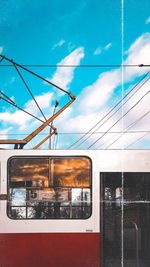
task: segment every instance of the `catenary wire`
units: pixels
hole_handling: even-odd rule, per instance
[[[55,149],[57,149],[58,139],[59,135],[58,137],[58,133],[57,133],[55,146]]]
[[[42,110],[34,96],[32,92],[26,82],[21,73],[15,64],[14,65],[14,66],[21,79],[24,84],[26,88],[30,94],[35,103],[42,115],[45,120],[47,120]]]
[[[128,126],[125,131],[123,131],[121,135],[114,141],[108,146],[104,149],[107,149],[121,138],[124,134],[125,132],[126,134],[127,130],[135,125],[144,118],[150,113],[150,111],[147,112],[135,121]]]
[[[144,94],[130,109],[125,113],[124,114],[124,115],[119,118],[106,132],[100,137],[89,146],[88,149],[90,148],[106,135],[109,131],[110,130],[122,119],[132,110],[141,102],[146,95],[148,95],[148,94],[150,91],[150,90]]]
[[[83,132],[59,132],[59,135],[73,135],[84,134]],[[150,133],[150,130],[132,130],[134,131],[130,131],[126,132],[129,134],[138,133]],[[115,133],[119,134],[120,133],[121,135],[122,131],[109,131],[108,134],[115,134]],[[13,133],[7,133],[7,135],[21,135],[19,136],[29,134],[29,133],[24,134],[18,133],[20,134],[16,133],[11,134]],[[97,134],[96,135],[105,133],[105,131],[101,131],[103,132],[97,132],[93,134]],[[39,133],[39,135],[43,136],[48,135],[48,133]],[[0,134],[0,135],[4,135],[5,134]]]
[[[1,95],[2,95],[7,99],[13,104],[15,104],[15,102],[4,93],[0,90]]]
[[[138,90],[139,92],[139,90],[150,78],[150,77],[144,82],[143,83],[143,84],[137,88],[135,92],[133,92],[133,94],[124,102],[123,103],[119,108],[115,111],[103,122],[93,131],[95,132],[100,129],[101,125],[102,126],[111,118],[126,104],[137,92]],[[88,135],[87,138],[83,141],[81,142],[83,143],[81,143],[74,148],[76,148],[80,145],[84,143],[87,139],[89,139],[92,134],[93,136],[92,132],[89,137]],[[132,92],[134,88],[135,90],[135,87],[133,87],[132,89]],[[131,91],[129,92],[130,94],[131,92]]]
[[[81,68],[85,68],[83,67],[87,68],[92,67],[90,68],[105,67],[110,67],[114,68],[123,66],[124,67],[132,67],[130,68],[135,67],[146,67],[146,68],[150,66],[150,65],[146,64],[147,65],[143,64],[83,64],[79,65],[75,64],[23,64],[20,66],[25,67],[49,67],[47,68],[52,67],[60,67],[65,68],[63,67],[70,68],[74,67]],[[0,64],[0,67],[14,67],[10,64]],[[0,61],[1,62],[3,59]]]
[[[80,145],[84,143],[92,134],[92,133],[90,134],[90,132],[98,125],[113,111],[121,102],[122,105],[122,102],[136,87],[147,77],[150,72],[150,71],[148,72],[147,72],[133,88],[118,102],[117,101],[116,105],[105,114],[102,119],[101,119],[94,125],[90,128],[88,132],[87,132],[81,137],[77,140],[70,146],[67,148],[69,149],[75,145],[79,142],[87,135],[89,134],[91,135],[89,136],[78,145],[74,148],[76,148]],[[107,119],[94,131],[95,133],[107,120]],[[114,115],[122,106],[114,113],[112,114]],[[149,76],[148,79],[147,78],[146,83],[150,78]],[[145,83],[145,80],[144,83],[143,82],[142,87]],[[111,115],[109,118],[110,118],[113,116]],[[138,89],[139,90],[141,87]]]
[[[44,78],[40,75],[27,68],[22,65],[19,64],[15,62],[11,59],[11,60],[8,58],[4,56],[3,57],[0,53],[0,57],[7,61],[11,63],[14,68],[14,65],[26,71],[36,77],[44,81],[52,86],[53,86],[59,90],[69,95],[70,97],[71,93],[69,92],[57,85],[47,79]]]
[[[34,118],[43,123],[44,123],[44,121],[34,115],[20,107],[16,104],[13,102],[6,99],[2,97],[0,97],[0,99],[1,99],[6,102],[12,105],[16,108],[20,110]],[[50,125],[47,126],[52,127]]]
[[[112,137],[111,137],[107,140],[105,140],[107,141],[103,143],[103,146],[111,140],[114,139],[115,136]]]
[[[149,132],[145,134],[141,137],[137,139],[133,142],[129,144],[129,145],[124,148],[125,149],[127,149],[134,144],[138,142],[145,137],[150,134]]]

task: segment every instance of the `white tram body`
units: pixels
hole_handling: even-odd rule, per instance
[[[145,267],[150,266],[149,253],[142,250],[141,246],[145,246],[149,249],[150,245],[148,240],[141,237],[145,234],[150,237],[150,231],[146,229],[150,221],[150,211],[148,205],[150,198],[147,189],[149,185],[150,175],[150,150],[144,150],[32,150],[0,150],[0,157],[0,262],[2,266],[15,267],[42,267],[81,267],[108,267],[110,266],[121,267],[123,251],[122,244],[125,242],[124,267],[129,262],[136,264],[144,264],[139,266]],[[141,205],[147,204],[144,217],[147,222],[141,222]],[[138,229],[139,239],[138,248],[136,237],[134,233],[136,229],[129,224],[134,222]],[[138,251],[134,251],[126,244],[131,242]],[[122,241],[123,235],[122,233],[123,229],[127,241]],[[71,187],[68,179],[72,179],[73,186]],[[142,185],[143,189],[143,196],[141,192]],[[120,246],[114,242],[120,242]],[[40,177],[37,184],[37,177]],[[118,247],[120,250],[117,256]],[[49,179],[54,180],[49,183]],[[129,186],[125,183],[129,181]],[[123,194],[127,194],[127,199]],[[125,222],[127,226],[124,230]],[[86,180],[83,183],[82,178]],[[116,250],[112,248],[116,246]],[[55,183],[57,188],[54,188]]]

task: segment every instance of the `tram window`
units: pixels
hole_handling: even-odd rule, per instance
[[[57,158],[47,157],[12,157],[8,163],[8,191],[9,199],[7,207],[7,213],[10,219],[85,219],[89,218],[91,214],[91,162],[89,158],[85,157],[61,157]]]

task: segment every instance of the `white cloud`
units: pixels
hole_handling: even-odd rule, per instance
[[[68,89],[70,84],[73,79],[74,75],[74,71],[76,68],[80,63],[81,59],[83,59],[84,55],[84,51],[83,47],[81,47],[76,49],[67,56],[57,64],[60,65],[74,65],[71,67],[67,67],[61,68],[57,67],[57,69],[51,81],[52,82],[66,90]]]
[[[112,47],[112,43],[108,43],[104,48],[106,50],[110,49]]]
[[[118,89],[121,84],[121,68],[117,68],[100,74],[95,82],[84,88],[73,105],[66,110],[60,117],[54,121],[54,125],[58,127],[58,131],[64,131],[85,132],[87,131],[110,110],[109,103],[110,100],[114,99],[114,105],[118,100],[117,98],[119,93]],[[150,34],[146,33],[141,36],[131,45],[126,54],[125,64],[137,64],[137,62],[147,64],[150,57]],[[72,81],[73,80],[75,67],[69,68],[57,68],[55,73],[51,81],[67,89]],[[124,130],[131,123],[137,119],[149,109],[150,96],[149,95],[143,99],[140,104],[127,115],[124,119]],[[84,49],[81,47],[75,50],[62,60],[59,64],[75,65],[79,65],[81,60],[84,56]],[[124,71],[125,77],[124,83],[133,82],[133,79],[142,75],[145,70],[144,68],[125,68]],[[149,84],[147,83],[142,88],[124,107],[124,113],[137,102],[149,89]],[[51,105],[51,101],[53,96],[48,93],[36,97],[38,102],[39,102],[47,115],[49,115],[49,105]],[[110,148],[119,148],[127,145],[136,139],[137,135],[130,136],[126,134],[121,138]],[[100,131],[105,131],[122,115],[118,113],[102,127],[101,126]],[[147,117],[131,129],[147,129],[149,124],[149,117]],[[11,116],[7,117],[8,114],[4,114],[8,121],[12,119],[21,126],[18,122],[22,120],[22,125],[24,125],[24,118],[21,119],[15,112],[13,119]],[[110,134],[108,134],[96,144],[95,148],[101,145],[110,138]],[[93,140],[97,139],[99,135],[95,135],[86,142],[86,146],[82,146],[86,149],[88,147],[88,143],[91,144]],[[25,118],[26,128],[32,129],[33,125],[30,120]],[[30,100],[25,106],[26,109],[33,111],[33,104]],[[112,129],[118,130],[118,131],[122,129],[122,123],[121,121]],[[71,136],[65,139],[69,147],[69,142],[72,143]],[[3,113],[0,117],[3,121]],[[64,139],[62,139],[62,143],[65,143]],[[121,87],[120,89],[120,97],[121,95]]]
[[[150,64],[150,33],[145,33],[138,38],[135,41],[130,47],[128,51],[126,52],[127,58],[124,62],[124,64],[128,65],[128,64],[132,65],[149,64]],[[125,80],[129,80],[135,77],[136,76],[140,76],[147,71],[149,71],[149,68],[146,69],[145,67],[134,67],[132,68],[125,68],[124,71]]]
[[[29,122],[30,118],[29,116],[21,111],[16,111],[12,113],[10,112],[1,112],[0,115],[0,120],[4,123],[8,123],[9,126],[11,123],[11,125],[15,124],[16,125],[21,126],[28,122]]]
[[[50,108],[53,98],[53,93],[48,93],[50,92],[43,94],[35,97],[36,100],[42,110],[48,108]],[[39,111],[34,101],[35,100],[32,100],[28,101],[25,105],[25,109],[30,112],[32,113],[36,113],[39,112]]]
[[[121,80],[121,73],[119,69],[118,70],[114,70],[109,72],[107,72],[100,74],[97,80],[92,84],[84,89],[81,94],[80,99],[80,105],[79,105],[82,111],[82,107],[87,111],[85,112],[90,112],[90,110],[100,110],[106,103],[117,86],[120,84]]]
[[[4,124],[13,125],[16,125],[20,128],[17,130],[21,130],[28,129],[28,131],[33,127],[33,123],[30,122],[35,119],[32,118],[32,117],[26,114],[23,111],[17,110],[14,112],[8,112],[8,111],[0,113],[0,119]],[[49,113],[48,116],[50,117],[51,104],[53,96],[53,93],[48,93],[38,96],[35,97],[42,110],[47,109],[45,108],[49,109]],[[24,106],[24,109],[33,114],[36,116],[38,115],[39,117],[39,111],[36,105],[33,100],[29,100],[31,101],[26,102]],[[42,120],[44,119],[42,118],[41,118]],[[13,126],[15,127],[17,126]]]
[[[150,18],[149,16],[146,20],[146,24],[149,24],[150,22]]]
[[[55,126],[58,126],[58,131],[79,132],[86,132],[99,120],[107,113],[107,107],[109,111],[110,109],[108,106],[109,101],[116,92],[116,88],[121,87],[121,69],[120,68],[105,72],[99,75],[96,81],[83,89],[80,95],[71,107],[55,121]],[[126,54],[127,58],[124,62],[126,64],[137,64],[137,62],[142,63],[148,62],[150,50],[149,43],[150,45],[150,34],[146,33],[139,37],[130,47]],[[149,109],[150,96],[148,95],[124,118],[124,130],[131,123],[138,119],[143,114]],[[62,84],[67,88],[73,78],[73,73],[74,69],[69,70],[64,77],[63,70],[58,68],[53,77],[56,83]],[[136,139],[138,135],[128,135],[126,134],[113,144],[110,148],[118,148],[125,147]],[[131,81],[138,76],[141,76],[145,70],[141,68],[125,68],[125,83]],[[124,107],[124,113],[135,104],[149,89],[148,83],[127,103]],[[84,57],[84,50],[80,48],[74,51],[58,64],[72,64],[76,55],[78,55],[78,63],[80,63],[80,59]],[[100,129],[100,131],[107,131],[116,121],[122,114],[117,113],[106,123]],[[147,129],[149,124],[149,117],[146,117],[131,129]],[[94,135],[81,146],[86,149],[93,141],[97,139],[99,135]],[[108,134],[95,145],[95,148],[100,147],[113,135]],[[68,147],[72,142],[71,138],[68,137],[61,139],[62,148],[65,143]],[[120,131],[122,128],[122,122],[120,121],[113,129]],[[111,140],[103,146],[104,148],[116,138],[115,135],[111,142]],[[74,141],[81,136],[74,136]],[[114,98],[116,104],[118,100]],[[64,83],[62,79],[66,80]],[[118,91],[116,96],[118,98]],[[139,134],[138,137],[143,136]],[[121,88],[120,93],[121,95]]]
[[[74,104],[72,109],[66,121],[62,117],[58,124],[58,129],[66,131],[85,132],[89,130],[93,125],[105,115],[110,108],[107,105],[115,92],[117,87],[121,86],[121,69],[120,68],[100,74],[97,80],[92,84],[83,89],[80,96],[79,96]],[[127,53],[127,57],[124,63],[127,64],[147,63],[150,57],[150,34],[146,33],[141,36],[132,44]],[[124,117],[124,130],[131,123],[135,121],[143,114],[149,109],[150,94],[148,94],[128,115]],[[147,70],[140,68],[126,68],[125,70],[124,83],[132,81],[132,83],[134,78],[142,75]],[[149,85],[147,82],[130,101],[124,107],[124,113],[135,104],[149,89]],[[136,139],[137,135],[134,134],[133,136],[124,134],[126,135],[118,140],[111,148],[127,146],[131,142]],[[122,113],[117,113],[113,118],[106,123],[100,129],[101,131],[105,131],[111,127],[115,123],[117,119],[121,117]],[[149,117],[146,118],[133,127],[132,130],[138,127],[138,129],[147,129]],[[110,138],[110,134],[108,134],[98,142],[95,147],[97,147],[108,139]],[[87,146],[83,145],[84,149],[88,147],[88,142],[90,143],[98,138],[98,134],[90,138],[90,141],[85,142]],[[118,130],[122,130],[122,120],[112,129]],[[119,100],[114,100],[114,105]],[[133,86],[137,84],[136,83],[131,85]],[[120,97],[121,95],[121,88],[120,90]],[[116,97],[118,97],[118,91]],[[143,60],[141,63],[141,58]],[[68,144],[68,138],[67,141]]]
[[[3,51],[3,48],[4,47],[0,46],[0,55]]]
[[[13,128],[11,127],[7,127],[9,128],[3,129],[0,131],[0,137],[2,140],[6,139],[10,139],[10,136],[8,136],[9,131]],[[8,149],[9,147],[9,145],[4,145],[6,144],[2,145],[4,144],[0,144],[0,148]]]
[[[3,125],[13,125],[15,129],[17,125],[18,131],[27,130],[28,132],[32,132],[39,124],[39,121],[37,124],[37,121],[28,115],[18,110],[14,112],[9,111],[3,112],[0,113],[0,120],[2,121]],[[64,68],[63,70],[58,68],[57,69],[52,79],[52,82],[59,84],[63,87],[64,85],[64,88],[68,88],[69,85],[73,78],[76,66],[74,66],[70,68]],[[54,97],[53,93],[48,92],[41,95],[35,96],[35,98],[41,108],[48,119],[52,114],[53,110],[52,103]],[[75,50],[63,59],[59,64],[72,65],[78,65],[80,64],[80,60],[84,57],[84,50],[82,47]],[[31,101],[26,102],[23,108],[34,115],[39,117],[40,113],[36,105],[33,100],[29,100]],[[71,108],[67,109],[63,116],[67,118],[69,113],[71,112]],[[42,116],[39,118],[43,120],[43,117]]]
[[[94,55],[100,55],[102,52],[102,48],[101,47],[97,47],[95,51],[94,50]]]
[[[12,128],[13,127],[8,127],[10,128],[2,129],[0,133],[1,135],[2,137],[3,135],[2,139],[5,139],[7,134],[8,134],[8,133]]]
[[[112,47],[112,43],[109,43],[107,44],[103,47],[100,46],[96,48],[93,54],[94,55],[96,56],[99,55],[104,51],[108,50]]]
[[[65,44],[65,40],[63,39],[61,39],[61,40],[53,45],[52,50],[54,50],[59,47],[63,46]]]

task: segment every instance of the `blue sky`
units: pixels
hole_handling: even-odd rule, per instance
[[[146,68],[127,68],[123,69],[123,85],[121,79],[122,79],[121,68],[104,67],[91,68],[83,68],[79,65],[93,64],[91,65],[102,64],[120,64],[122,60],[122,55],[125,64],[150,64],[150,5],[148,0],[141,1],[125,0],[123,6],[123,1],[119,0],[112,1],[88,0],[78,1],[58,0],[44,1],[2,0],[0,3],[0,52],[9,58],[21,64],[75,64],[79,67],[65,68],[54,67],[48,68],[41,67],[35,68],[29,68],[75,94],[78,99],[53,124],[58,127],[59,139],[56,148],[67,148],[81,136],[81,134],[68,134],[62,135],[63,132],[75,133],[86,132],[99,120],[121,99],[122,93],[127,93],[143,76],[150,69]],[[26,134],[32,132],[39,124],[34,120],[26,116],[1,100],[0,112],[1,130],[2,138],[14,138],[13,134],[19,134],[14,137],[23,138],[20,134]],[[20,80],[15,70],[9,67],[0,67],[0,87],[3,92],[9,96],[21,107],[33,113],[37,116],[40,116],[29,94]],[[130,112],[112,128],[112,131],[117,131],[126,130],[129,125],[140,118],[141,110],[143,111],[143,115],[148,111],[149,95],[144,96],[144,92],[148,89],[148,81],[137,94],[128,101],[123,110],[121,109],[103,125],[97,131],[107,131],[119,118],[123,112],[128,111],[136,101],[143,97],[139,105],[135,106],[134,112]],[[65,104],[69,99],[41,81],[23,71],[21,72],[41,106],[47,118],[53,113],[54,105],[56,99],[60,101],[60,107]],[[125,133],[123,137],[113,144],[110,148],[117,148],[126,147],[140,137],[140,141],[135,143],[131,148],[149,148],[149,144],[148,125],[149,117],[147,116],[137,124],[131,130],[146,132],[129,134]],[[100,137],[102,137],[90,148],[105,148],[104,144],[112,137],[113,141],[113,134],[107,134],[103,138],[101,133],[95,133],[85,142],[77,148],[87,148]],[[42,136],[39,136],[26,147],[31,149]],[[124,33],[122,33],[122,12],[124,12],[124,18],[123,25]],[[46,128],[43,133],[48,133],[49,129]],[[124,41],[123,46],[123,56],[122,53],[122,40]],[[141,138],[143,134],[148,134],[143,138]],[[45,144],[44,149],[49,145]],[[111,141],[107,144],[110,145]]]

